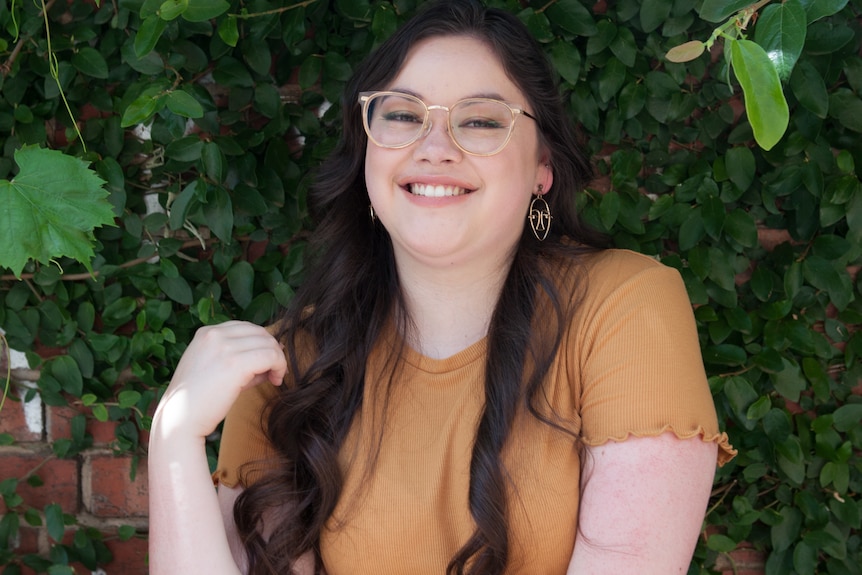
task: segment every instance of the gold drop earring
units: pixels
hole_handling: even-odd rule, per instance
[[[548,235],[552,218],[549,206],[543,197],[543,185],[539,184],[536,192],[529,208],[528,220],[535,237],[540,241],[545,240]]]

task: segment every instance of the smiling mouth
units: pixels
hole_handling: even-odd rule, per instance
[[[413,195],[427,197],[441,197],[460,196],[468,193],[468,190],[457,186],[439,185],[430,185],[415,183],[407,186],[408,191]]]

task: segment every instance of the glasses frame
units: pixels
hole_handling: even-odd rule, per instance
[[[395,91],[368,91],[359,93],[359,102],[362,107],[362,118],[364,130],[370,141],[379,147],[387,149],[399,149],[406,148],[429,134],[433,124],[430,120],[430,114],[432,110],[442,110],[446,112],[447,119],[446,123],[448,136],[458,149],[467,154],[480,157],[492,156],[503,150],[509,142],[513,133],[517,117],[522,115],[538,123],[537,118],[527,112],[521,107],[499,100],[491,98],[468,98],[460,100],[453,105],[452,109],[465,102],[491,102],[504,105],[510,111],[512,118],[506,138],[498,148],[488,153],[477,153],[466,149],[454,138],[454,128],[451,123],[450,107],[439,105],[428,105],[418,97],[407,93]],[[425,113],[422,126],[415,136],[404,144],[394,145],[383,145],[372,136],[370,127],[368,123],[368,103],[378,96],[397,96],[417,102],[423,106]]]

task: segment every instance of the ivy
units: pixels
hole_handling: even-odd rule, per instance
[[[862,462],[862,332],[862,188],[857,171],[862,162],[862,36],[859,0],[622,0],[488,1],[518,15],[545,48],[598,175],[577,201],[585,220],[611,235],[617,245],[650,254],[680,271],[693,304],[703,355],[720,420],[740,454],[720,471],[690,574],[725,569],[742,542],[766,553],[766,573],[860,574]],[[219,0],[124,0],[113,3],[72,0],[57,3],[5,2],[0,10],[0,324],[10,347],[26,351],[44,403],[76,407],[70,437],[54,441],[52,457],[74,458],[92,445],[87,418],[115,424],[115,450],[144,456],[141,433],[187,342],[198,327],[236,317],[265,323],[303,281],[305,241],[311,230],[305,202],[310,173],[337,142],[342,86],[359,60],[417,9],[422,0],[312,0],[262,3]],[[101,533],[76,523],[71,510],[32,505],[20,487],[43,489],[38,473],[0,479],[6,511],[0,519],[0,565],[11,573],[27,567],[39,572],[68,573],[76,561],[94,571],[112,560]],[[67,530],[47,557],[21,554],[12,545],[25,525],[43,526],[51,537]],[[23,376],[5,363],[1,374],[3,386],[16,386]],[[121,540],[139,535],[128,525],[117,534]],[[214,462],[217,433],[207,447]]]

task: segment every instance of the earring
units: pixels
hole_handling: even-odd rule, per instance
[[[530,205],[528,218],[530,225],[535,237],[540,241],[545,240],[548,235],[552,218],[548,204],[543,197],[543,186],[540,184]]]
[[[372,223],[376,222],[377,218],[376,214],[374,210],[373,205],[369,204],[369,212]]]

